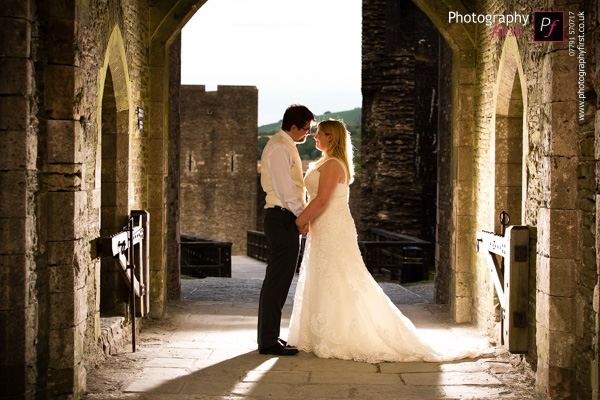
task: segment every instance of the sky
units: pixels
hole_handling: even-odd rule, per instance
[[[297,103],[305,105],[317,116],[327,111],[335,112],[348,110],[363,106],[360,85],[361,69],[361,0],[208,0],[196,13],[182,30],[182,60],[181,83],[185,85],[206,85],[207,92],[217,90],[217,85],[240,85],[257,86],[259,95],[258,110],[258,126],[279,122],[286,108],[291,104]]]

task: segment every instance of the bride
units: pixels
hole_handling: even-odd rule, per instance
[[[445,361],[482,355],[480,351],[474,349],[449,351],[434,348],[421,339],[418,331],[409,319],[405,317],[389,299],[371,276],[364,264],[358,246],[356,229],[348,205],[349,184],[353,181],[352,147],[349,135],[344,124],[336,119],[319,122],[315,136],[316,146],[324,155],[310,166],[304,178],[310,202],[296,220],[299,231],[309,230],[290,320],[288,343],[302,351],[311,352],[322,358],[334,358],[374,363],[386,361],[394,362],[409,361]]]

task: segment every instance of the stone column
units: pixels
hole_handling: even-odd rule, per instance
[[[551,86],[544,101],[544,109],[551,123],[541,127],[545,145],[542,163],[542,183],[546,206],[539,209],[538,219],[536,319],[537,323],[537,345],[538,359],[536,383],[539,391],[553,398],[566,398],[573,394],[572,348],[575,339],[574,324],[575,275],[580,252],[580,213],[576,210],[577,192],[577,160],[576,83],[576,65],[563,48],[544,55],[542,68],[550,80]]]
[[[84,70],[77,66],[74,47],[62,43],[75,43],[76,24],[75,19],[76,6],[74,0],[62,1],[46,5],[41,11],[49,26],[48,55],[45,77],[45,101],[47,141],[47,156],[43,162],[45,166],[44,180],[46,189],[44,207],[41,212],[45,217],[48,269],[48,355],[47,390],[48,396],[58,398],[64,396],[80,395],[85,389],[85,370],[83,353],[87,311],[87,289],[85,282],[87,263],[81,259],[85,253],[83,244],[87,223],[87,197],[82,176],[84,158],[82,151],[83,134],[79,116],[75,108],[77,94],[82,92]]]
[[[31,38],[32,22],[29,1],[8,0],[3,2],[0,20],[0,67],[0,183],[0,378],[3,394],[15,398],[30,398],[34,396],[38,354],[34,345],[36,341],[38,306],[36,293],[33,289],[37,283],[35,256],[37,236],[34,195],[38,186],[38,177],[36,171],[37,140],[31,124],[34,88],[33,62],[31,58]]]

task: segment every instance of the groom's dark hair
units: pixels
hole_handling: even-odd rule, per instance
[[[282,130],[287,131],[291,130],[292,125],[296,125],[296,127],[300,129],[303,128],[306,123],[309,122],[315,121],[315,118],[312,112],[306,107],[302,105],[297,104],[293,104],[288,107],[285,112],[283,118],[281,128]]]

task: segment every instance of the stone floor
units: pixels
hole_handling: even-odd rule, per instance
[[[387,363],[371,364],[319,358],[305,352],[291,358],[260,355],[256,349],[256,333],[257,297],[265,264],[245,257],[234,257],[233,278],[212,278],[182,281],[182,300],[168,303],[167,316],[160,320],[143,321],[141,331],[137,336],[137,352],[130,353],[131,345],[124,346],[124,351],[108,358],[96,368],[88,372],[86,399],[308,399],[535,399],[533,380],[518,358],[497,347],[483,358],[444,363]],[[411,319],[424,335],[462,341],[481,339],[481,334],[473,326],[452,324],[446,306],[433,304],[429,300],[432,288],[426,285],[404,288],[390,282],[381,282],[382,286],[404,314]],[[291,295],[284,309],[283,327],[287,327],[291,310]]]

